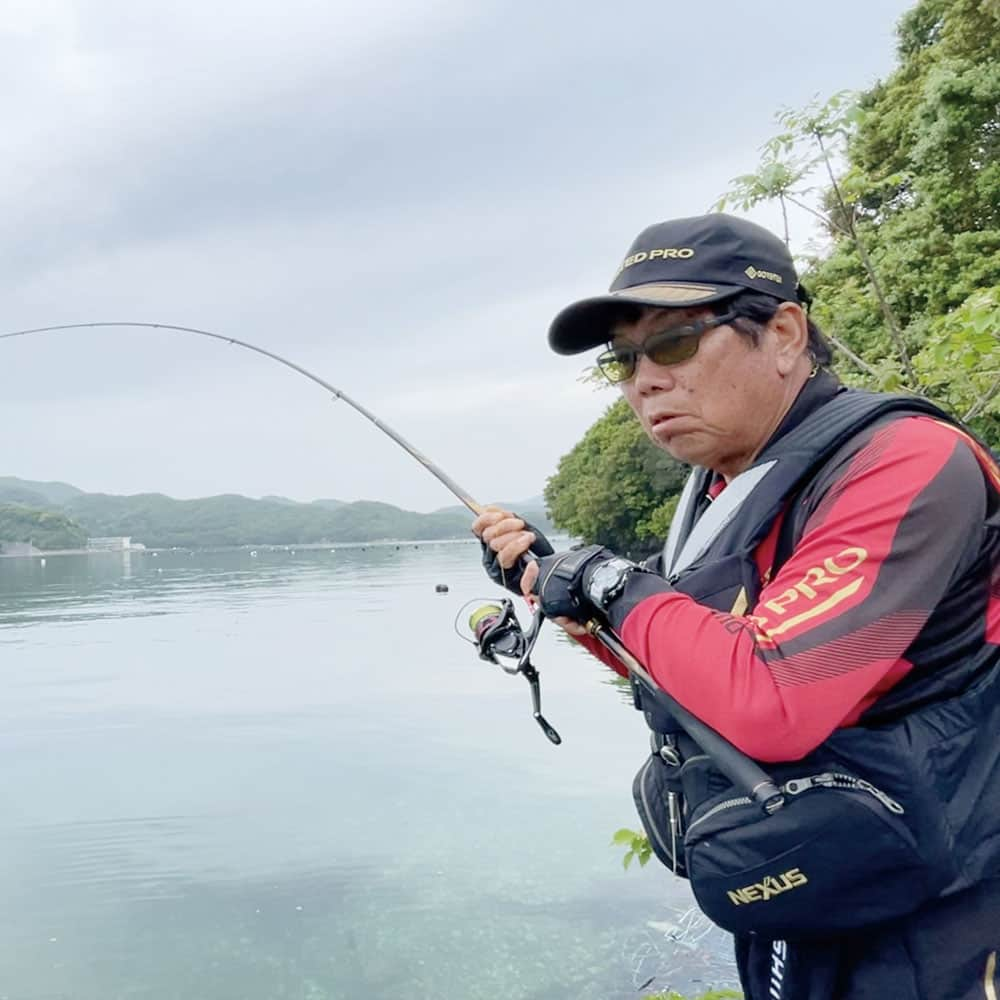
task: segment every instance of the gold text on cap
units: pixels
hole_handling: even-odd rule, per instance
[[[631,266],[648,260],[667,259],[691,259],[695,254],[695,249],[688,247],[680,248],[658,248],[647,251],[640,251],[627,257],[619,268],[618,273]]]

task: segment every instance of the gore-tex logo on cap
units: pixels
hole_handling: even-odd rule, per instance
[[[751,279],[755,279],[759,278],[775,282],[780,284],[783,283],[782,276],[776,273],[755,268],[752,264],[746,268],[744,273]]]

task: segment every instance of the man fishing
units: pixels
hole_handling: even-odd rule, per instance
[[[989,452],[950,417],[920,399],[847,391],[830,371],[829,345],[807,314],[807,300],[784,242],[757,225],[721,213],[655,224],[636,237],[607,293],[570,304],[550,324],[549,345],[561,355],[600,349],[597,366],[619,388],[653,443],[693,467],[662,554],[640,565],[596,545],[558,553],[515,513],[490,507],[473,522],[491,579],[529,598],[614,670],[627,668],[592,637],[593,622],[609,624],[656,684],[632,681],[637,703],[653,731],[653,755],[635,783],[640,814],[659,859],[690,878],[696,897],[712,918],[734,931],[740,977],[748,1000],[800,998],[996,999],[1000,924],[1000,474]],[[774,775],[786,804],[768,817],[734,789],[674,721],[662,691]]]

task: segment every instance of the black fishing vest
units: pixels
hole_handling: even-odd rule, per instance
[[[1000,646],[981,649],[974,665],[955,662],[954,671],[976,677],[959,695],[941,693],[955,690],[946,676],[931,680],[931,698],[924,678],[919,708],[878,724],[861,723],[838,730],[803,760],[803,767],[830,768],[840,762],[903,803],[918,838],[941,845],[941,864],[950,870],[940,894],[953,892],[1000,872],[1000,668]],[[763,585],[753,555],[787,505],[810,483],[828,460],[863,428],[892,414],[925,415],[958,426],[955,420],[922,398],[846,390],[833,397],[769,447],[704,510],[698,510],[712,474],[696,468],[685,486],[663,554],[646,565],[661,572],[677,590],[718,611],[737,614],[755,606]],[[674,721],[656,690],[633,678],[634,699],[654,734],[654,749],[667,741],[682,759],[700,753]],[[789,556],[795,542],[784,529],[791,520],[788,516],[779,535],[774,571]],[[908,685],[905,677],[887,697]]]
[[[924,399],[845,390],[808,415],[801,423],[764,450],[751,467],[731,481],[715,501],[698,517],[698,506],[713,476],[708,469],[696,469],[685,485],[658,568],[676,589],[715,609],[729,613],[738,599],[753,607],[762,588],[753,553],[768,534],[788,501],[803,489],[837,451],[866,426],[890,414],[924,414],[954,424],[954,420]],[[772,576],[790,553],[791,538],[780,538]]]

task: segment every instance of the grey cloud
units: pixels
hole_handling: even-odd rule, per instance
[[[431,215],[443,205],[496,198],[514,202],[573,178],[626,183],[629,175],[652,162],[684,165],[693,157],[710,156],[714,143],[739,144],[797,87],[780,59],[754,57],[752,42],[780,47],[791,43],[787,4],[755,8],[751,40],[726,32],[699,38],[695,16],[686,32],[677,30],[678,15],[660,2],[632,5],[627,30],[610,31],[605,8],[577,4],[483,5],[467,20],[448,23],[440,35],[418,36],[413,47],[397,43],[383,53],[373,44],[370,59],[354,59],[346,73],[336,60],[303,64],[301,83],[275,83],[271,92],[250,86],[246,101],[214,93],[211,66],[204,67],[205,110],[179,119],[150,87],[148,117],[133,140],[127,116],[119,132],[112,114],[102,147],[85,154],[84,166],[92,176],[92,197],[81,204],[75,183],[67,188],[75,204],[56,204],[59,218],[49,218],[50,239],[35,231],[33,263],[59,258],[58,245],[78,230],[77,252],[99,252],[112,246],[239,227],[249,219],[328,217],[350,238],[364,231],[367,222],[416,204]],[[170,49],[145,69],[150,76],[171,71]],[[120,101],[129,106],[129,79],[114,78]],[[44,210],[21,223],[44,226]],[[693,36],[691,44],[670,37],[671,30]],[[144,96],[149,82],[139,77],[135,90]]]
[[[107,317],[184,322],[251,339],[314,368],[395,422],[462,481],[465,467],[480,482],[501,474],[483,455],[483,434],[508,434],[524,444],[523,490],[497,482],[493,496],[533,492],[606,402],[587,395],[555,398],[581,365],[547,355],[542,337],[549,318],[567,300],[603,287],[634,231],[655,218],[704,210],[731,177],[750,168],[776,108],[847,86],[862,86],[891,66],[891,26],[904,0],[872,8],[849,0],[836,18],[788,0],[764,6],[721,3],[694,8],[644,0],[620,9],[568,2],[340,6],[296,0],[281,5],[126,4],[120,0],[50,0],[34,27],[0,39],[9,156],[0,167],[0,201],[8,224],[0,238],[0,280],[6,327]],[[0,438],[12,474],[69,479],[82,471],[90,488],[197,493],[231,489],[302,496],[322,494],[323,472],[295,457],[292,442],[322,452],[330,416],[301,401],[311,390],[211,344],[137,333],[87,333],[0,347],[6,402],[17,413]],[[411,477],[377,455],[366,432],[346,428],[338,444],[356,494],[436,505],[438,487],[400,486]],[[463,388],[467,420],[433,400],[450,382]],[[220,422],[232,430],[201,455],[196,428]],[[161,459],[175,445],[184,451],[183,470]]]

